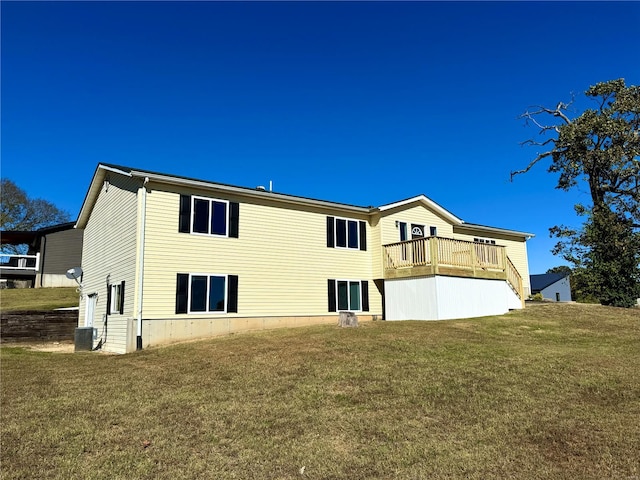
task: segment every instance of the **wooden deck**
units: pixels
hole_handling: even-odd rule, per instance
[[[472,242],[439,237],[428,237],[399,242],[383,246],[383,256],[384,278],[390,279],[437,275],[442,275],[475,278],[505,280],[523,302],[524,297],[522,277],[507,256],[506,248],[502,246]]]

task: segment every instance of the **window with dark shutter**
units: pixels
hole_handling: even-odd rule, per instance
[[[119,303],[119,313],[122,315],[124,312],[124,308],[125,288],[125,281],[122,281],[120,285],[120,291],[119,296],[120,294]]]
[[[361,283],[362,293],[361,291],[362,301],[362,311],[367,312],[369,311],[369,296],[368,281],[362,281]]]
[[[189,274],[184,274],[178,273],[177,276],[176,299],[176,314],[187,313],[188,309],[188,300],[189,278]]]
[[[179,223],[179,232],[184,233],[190,233],[191,229],[191,196],[187,195],[180,195],[180,200]]]
[[[332,279],[328,279],[328,312],[337,312],[336,305],[336,281]]]
[[[112,293],[112,285],[108,284],[107,287],[107,297],[106,314],[109,315],[111,314]]]
[[[352,280],[344,280],[328,279],[328,311],[332,312],[341,311],[369,311],[369,298],[368,281]]]
[[[239,204],[236,202],[229,202],[229,237],[235,238],[239,238]]]
[[[366,251],[367,247],[366,246],[366,222],[362,221],[359,222],[360,243],[360,250],[365,251]]]
[[[336,247],[335,246],[335,235],[334,231],[335,221],[334,217],[328,216],[326,220],[327,220],[327,247],[332,248]]]
[[[228,282],[227,305],[227,313],[238,313],[238,275],[228,275]]]
[[[176,284],[176,314],[186,313],[191,314],[202,314],[211,313],[215,314],[230,313],[238,313],[238,275],[190,274],[178,273]]]
[[[341,248],[366,250],[366,222],[335,217],[327,216],[327,247],[332,248]]]

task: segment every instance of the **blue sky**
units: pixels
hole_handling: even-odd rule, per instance
[[[13,180],[31,195],[52,201],[76,218],[97,163],[105,162],[250,187],[274,182],[274,191],[353,204],[377,206],[423,193],[465,221],[535,233],[528,246],[531,274],[565,262],[551,255],[548,228],[557,224],[580,225],[572,204],[589,200],[586,187],[569,193],[555,190],[556,178],[544,164],[510,182],[509,171],[526,166],[537,150],[519,146],[537,132],[516,118],[532,104],[554,105],[598,82],[623,77],[630,84],[640,84],[640,58],[637,35],[640,18],[640,3],[382,2],[285,2],[279,3],[153,2],[1,2],[2,101],[2,176]],[[578,95],[575,113],[590,104]]]

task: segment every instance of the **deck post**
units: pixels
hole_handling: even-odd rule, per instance
[[[505,274],[505,278],[509,278],[508,277],[507,271],[508,265],[507,263],[508,259],[506,248],[502,248],[501,250],[502,262],[503,267],[503,271]]]
[[[438,238],[433,236],[428,239],[429,242],[430,260],[432,267],[433,274],[439,274],[438,262]]]
[[[478,264],[478,260],[477,256],[476,245],[475,243],[471,243],[469,244],[470,252],[471,264],[474,278],[476,276],[476,272]]]

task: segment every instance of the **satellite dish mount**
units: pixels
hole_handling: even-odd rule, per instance
[[[66,274],[65,274],[68,279],[73,279],[78,285],[78,290],[77,290],[80,295],[81,299],[82,297],[82,288],[83,286],[80,280],[82,278],[83,272],[82,268],[80,267],[75,267],[68,270],[67,270]]]

